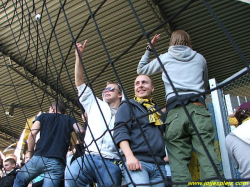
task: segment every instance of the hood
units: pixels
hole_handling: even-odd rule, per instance
[[[182,45],[177,45],[175,46],[170,46],[168,50],[168,54],[170,55],[176,59],[180,61],[189,61],[193,59],[197,52],[192,50],[190,47]]]

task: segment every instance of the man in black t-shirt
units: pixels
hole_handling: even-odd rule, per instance
[[[49,113],[44,113],[39,116],[35,121],[32,127],[31,132],[28,139],[28,150],[25,156],[31,158],[24,166],[20,171],[17,176],[13,187],[27,187],[30,181],[40,174],[44,173],[44,186],[48,187],[52,186],[55,187],[60,185],[60,183],[63,179],[65,164],[66,155],[70,140],[72,131],[73,129],[77,132],[83,133],[83,129],[73,117],[65,115],[64,114],[66,110],[64,103],[61,101],[53,103],[49,109]],[[36,150],[34,151],[36,137],[39,131],[40,133],[40,138],[36,146]]]

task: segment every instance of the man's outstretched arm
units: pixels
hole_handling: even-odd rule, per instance
[[[75,63],[75,84],[76,86],[80,86],[80,85],[84,84],[84,75],[82,65],[80,59],[81,57],[82,59],[83,53],[83,52],[87,44],[87,40],[85,40],[83,44],[77,43],[76,42],[77,49],[75,51],[76,60]]]
[[[161,67],[159,63],[157,58],[152,61],[149,64],[150,56],[151,52],[147,49],[145,53],[142,57],[138,65],[137,70],[137,74],[140,74],[151,75],[158,72],[161,72]],[[155,46],[157,42],[160,38],[160,34],[155,34],[155,35],[151,41],[151,45],[148,43],[149,48],[152,49],[152,45],[153,46]]]
[[[35,121],[33,125],[32,126],[31,130],[30,131],[30,135],[29,133],[27,144],[28,142],[28,149],[26,153],[26,156],[24,156],[28,159],[29,159],[33,156],[35,144],[36,144],[36,137],[40,130],[41,123],[39,121]]]

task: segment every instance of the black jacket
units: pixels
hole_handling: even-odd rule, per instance
[[[14,181],[16,177],[17,173],[17,171],[15,168],[14,170],[5,176],[6,177],[0,178],[0,187],[13,187]]]
[[[159,165],[165,164],[164,160],[163,160],[166,155],[165,150],[165,145],[163,137],[163,131],[161,130],[161,126],[157,126],[153,123],[149,123],[149,119],[148,115],[141,118],[140,117],[149,113],[147,111],[143,106],[139,104],[135,101],[131,99],[130,103],[135,116],[134,120],[128,104],[125,100],[121,103],[116,115],[115,124],[115,128],[118,128],[114,132],[114,137],[115,141],[118,146],[121,141],[128,140],[132,151],[135,157],[140,161],[148,162],[150,163],[161,164]],[[160,111],[159,111],[162,115],[161,119],[164,121],[166,116]],[[155,162],[153,157],[155,157],[156,163]],[[125,156],[123,155],[123,156],[125,160]],[[130,121],[127,123],[125,122]]]

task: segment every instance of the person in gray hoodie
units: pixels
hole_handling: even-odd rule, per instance
[[[186,182],[193,181],[187,165],[190,164],[192,147],[195,148],[202,171],[201,179],[206,179],[217,176],[217,175],[204,149],[199,140],[194,128],[184,110],[184,104],[201,137],[215,165],[221,174],[221,171],[216,153],[214,144],[215,130],[210,117],[210,114],[206,108],[205,100],[205,96],[202,94],[208,86],[208,75],[206,61],[203,56],[192,49],[190,36],[184,30],[177,30],[172,33],[170,41],[170,46],[167,52],[159,56],[159,58],[170,79],[169,80],[164,72],[162,74],[162,79],[165,86],[167,106],[166,133],[166,143],[169,155],[169,158],[173,182]],[[142,57],[138,65],[137,73],[149,75],[162,71],[161,65],[157,58],[149,63],[152,46],[148,45],[146,52]],[[160,39],[160,34],[156,34],[151,42],[154,47],[158,39]],[[170,82],[170,80],[178,93],[177,97]]]

